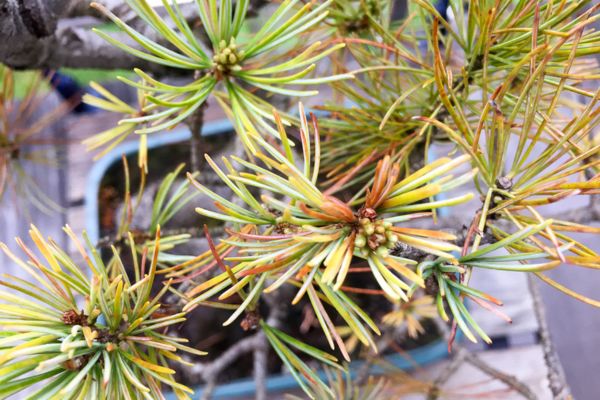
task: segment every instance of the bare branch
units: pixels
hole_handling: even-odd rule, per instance
[[[268,352],[268,346],[264,332],[258,330],[258,332],[239,341],[224,352],[216,359],[208,363],[197,363],[191,369],[187,371],[193,378],[202,377],[206,383],[203,393],[202,398],[207,399],[211,397],[212,393],[216,387],[216,381],[220,373],[239,358],[239,357],[253,351],[254,361],[254,375],[257,391],[257,399],[266,399],[267,358]],[[281,300],[281,296],[285,294],[280,291],[261,297],[270,307],[269,315],[266,322],[269,326],[278,327],[281,325],[281,320],[285,315],[286,302]]]
[[[451,359],[442,371],[438,376],[432,383],[427,395],[427,400],[435,400],[439,397],[440,393],[440,389],[454,374],[458,370],[465,360],[466,352],[464,351],[458,351],[454,353]]]
[[[0,62],[14,69],[39,69],[43,68],[56,69],[62,67],[78,68],[127,69],[140,68],[158,75],[187,73],[189,71],[179,71],[145,61],[126,53],[106,42],[90,30],[90,26],[97,25],[97,20],[88,18],[82,19],[60,19],[63,15],[69,13],[68,0],[54,0],[45,5],[36,0],[8,0],[4,7],[0,8]],[[137,47],[129,37],[124,34],[114,34],[118,40]],[[23,12],[23,3],[35,3],[28,9]]]
[[[451,360],[433,382],[428,394],[427,400],[435,400],[440,396],[441,388],[458,370],[462,366],[465,361],[482,372],[506,385],[516,392],[522,395],[525,399],[532,400],[537,400],[538,398],[529,387],[514,377],[496,369],[481,359],[477,355],[459,346],[454,353]]]
[[[256,387],[255,394],[255,400],[267,400],[267,392],[266,383],[268,371],[268,347],[265,336],[261,335],[256,341],[260,341],[254,350],[253,358],[253,374]]]
[[[553,395],[554,399],[565,399],[570,397],[570,389],[566,381],[566,378],[556,351],[552,342],[545,316],[545,310],[539,289],[533,275],[528,273],[528,287],[532,297],[534,311],[539,329],[540,340],[548,375],[549,387]]]
[[[531,390],[529,387],[514,377],[496,369],[482,360],[474,354],[464,349],[460,349],[460,352],[464,353],[464,360],[469,363],[491,377],[492,377],[502,382],[520,394],[525,398],[529,400],[537,400],[538,398]]]

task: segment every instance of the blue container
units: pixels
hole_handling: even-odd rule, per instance
[[[421,367],[435,362],[448,357],[447,344],[444,340],[440,339],[431,343],[407,352],[407,356],[396,354],[386,356],[385,360],[396,367],[405,371],[409,371],[413,369],[417,366]],[[233,399],[243,396],[252,396],[256,391],[254,380],[250,378],[248,379],[242,379],[218,386],[214,391],[211,398],[216,399]],[[269,392],[283,392],[298,389],[299,387],[294,377],[288,374],[272,375],[266,380],[266,387]],[[355,361],[350,364],[350,375],[353,378],[364,362],[362,361]],[[371,374],[380,375],[387,372],[378,366],[373,366],[371,370]],[[194,399],[200,399],[204,388],[201,386],[195,388]],[[165,396],[167,400],[177,400],[175,394],[169,394]],[[318,374],[324,381],[327,377],[324,371],[320,371]]]
[[[121,162],[121,156],[135,154],[138,149],[138,142],[128,142],[115,148],[93,166],[88,176],[85,194],[85,223],[86,229],[92,243],[96,243],[99,239],[99,211],[98,196],[102,179],[111,166]],[[438,361],[448,356],[447,344],[442,338],[416,349],[408,351],[406,356],[396,354],[385,357],[386,361],[399,368],[406,371]],[[241,396],[252,396],[255,392],[255,382],[251,379],[242,379],[218,386],[213,393],[213,399],[234,399]],[[183,126],[168,132],[150,135],[148,139],[148,150],[189,140],[191,136],[189,129]],[[273,375],[267,379],[266,388],[272,392],[276,392],[297,389],[299,385],[291,375],[285,374],[283,375]],[[217,122],[207,123],[203,126],[202,135],[207,137],[227,134],[233,130],[232,124],[227,120],[222,120]],[[351,376],[359,369],[363,362],[357,361],[350,364]],[[195,387],[195,398],[201,398],[203,387]],[[380,367],[374,366],[370,373],[381,374],[385,372]],[[167,394],[166,399],[171,400],[177,400],[173,394]],[[326,377],[324,372],[320,372],[320,376],[324,379]]]

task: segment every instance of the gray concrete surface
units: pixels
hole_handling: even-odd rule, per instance
[[[64,245],[67,239],[61,229],[66,221],[65,212],[46,213],[37,208],[28,198],[15,193],[14,186],[9,184],[0,205],[0,242],[4,242],[15,253],[22,255],[15,241],[15,237],[21,237],[28,246],[33,244],[28,235],[30,224],[34,224],[47,236],[52,236],[59,244]],[[64,170],[47,165],[57,164],[61,165],[65,160],[64,153],[65,147],[57,146],[53,148],[44,147],[44,153],[48,164],[43,164],[25,161],[22,164],[27,174],[32,180],[51,201],[59,205],[65,205],[66,178]],[[59,121],[40,133],[36,138],[42,141],[59,143],[64,141],[67,134],[63,121]],[[0,273],[9,273],[21,278],[26,278],[30,276],[21,269],[17,267],[0,250]],[[43,102],[39,109],[44,111],[34,113],[30,119],[31,124],[43,117],[48,110],[52,110],[60,103],[56,95],[49,95]],[[37,149],[33,147],[25,151],[39,151],[39,145]]]

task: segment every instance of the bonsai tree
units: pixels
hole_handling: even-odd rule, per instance
[[[1,247],[14,262],[30,274],[33,282],[7,276],[0,292],[0,397],[23,396],[30,398],[163,398],[167,389],[186,399],[192,391],[175,377],[174,361],[190,366],[207,384],[202,395],[209,398],[221,373],[242,354],[252,352],[257,398],[266,398],[267,354],[274,354],[310,398],[374,398],[387,390],[382,383],[367,378],[376,353],[388,350],[400,334],[446,333],[450,351],[459,332],[472,342],[492,340],[470,313],[479,306],[510,322],[499,299],[474,287],[470,278],[481,269],[524,272],[596,308],[600,302],[577,293],[546,275],[546,271],[566,265],[598,269],[600,256],[573,237],[573,233],[599,234],[589,223],[600,218],[599,142],[594,135],[600,116],[596,55],[600,39],[591,26],[600,16],[590,1],[449,1],[446,8],[427,0],[408,1],[406,19],[393,19],[394,2],[387,0],[279,2],[265,6],[264,2],[201,0],[185,5],[166,0],[157,9],[145,0],[126,0],[126,5],[98,4],[57,8],[61,16],[91,13],[104,16],[113,24],[95,29],[97,36],[122,51],[117,68],[129,63],[137,78],[119,78],[137,91],[139,101],[132,106],[94,82],[96,94],[83,97],[89,105],[124,115],[118,125],[85,141],[90,149],[104,148],[99,156],[131,137],[139,138],[140,195],[133,197],[127,181],[124,212],[118,231],[101,245],[64,228],[82,257],[81,264],[32,226],[33,251],[18,239],[23,255]],[[190,165],[169,173],[158,188],[146,231],[133,230],[131,224],[143,192],[148,160],[147,137],[185,123],[192,132]],[[224,326],[239,324],[246,334],[238,343],[205,363],[202,351],[186,345],[175,329],[200,306],[228,312]],[[230,119],[245,152],[216,160],[198,155],[207,146],[201,135],[203,108],[210,97]],[[190,232],[161,232],[161,228],[189,203],[212,223]],[[591,205],[562,215],[548,215],[544,205],[566,201],[584,195]],[[196,236],[201,229],[209,250],[196,254],[178,254],[172,251]],[[363,359],[366,365],[348,393],[338,392],[352,361]],[[230,191],[226,196],[201,179],[209,168]],[[527,387],[498,372],[496,376],[527,397],[533,396]],[[35,24],[9,6],[10,21],[20,27]],[[51,57],[28,65],[72,66],[67,56],[60,63]],[[464,222],[448,216],[458,206],[469,211]],[[419,388],[436,398],[441,380]],[[295,333],[312,329],[318,333],[317,343]],[[493,372],[472,354],[462,356],[474,365]],[[304,318],[291,327],[289,314],[302,311]],[[442,143],[447,155],[433,157],[433,147]],[[554,395],[565,389],[551,373]],[[324,379],[314,366],[326,367],[331,379]],[[24,60],[12,55],[3,61],[16,65]],[[297,103],[298,97],[308,97],[312,108]],[[175,184],[185,167],[188,181]],[[316,85],[329,95],[305,89]]]

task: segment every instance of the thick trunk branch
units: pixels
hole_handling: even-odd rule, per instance
[[[104,41],[90,30],[91,26],[101,24],[103,16],[90,7],[91,0],[5,0],[0,6],[0,62],[14,69],[39,69],[43,68],[56,69],[63,67],[76,68],[117,69],[132,69],[137,67],[156,75],[180,75],[191,74],[191,71],[169,68],[142,60],[126,53]],[[157,35],[121,0],[97,0],[141,33],[152,36]],[[184,16],[189,21],[197,21],[196,4],[185,4],[180,7]],[[269,3],[263,0],[251,0],[249,14],[255,14],[259,8]],[[140,47],[124,34],[115,34],[116,38],[138,48]],[[158,8],[159,13],[166,12]]]
[[[98,16],[89,7],[89,1],[53,0],[44,2],[40,0],[8,0],[0,9],[0,62],[14,69],[39,69],[43,68],[56,69],[63,67],[75,68],[126,69],[140,68],[158,75],[163,75],[167,73],[181,74],[189,71],[178,71],[156,64],[150,63],[128,54],[106,42],[90,30],[91,26],[97,25],[102,21],[88,17],[81,19],[80,15]],[[107,5],[126,20],[136,26],[132,15],[127,14],[131,12],[118,2],[109,0]],[[117,39],[137,47],[129,37],[124,34],[115,34]],[[77,14],[77,18],[63,18]]]

